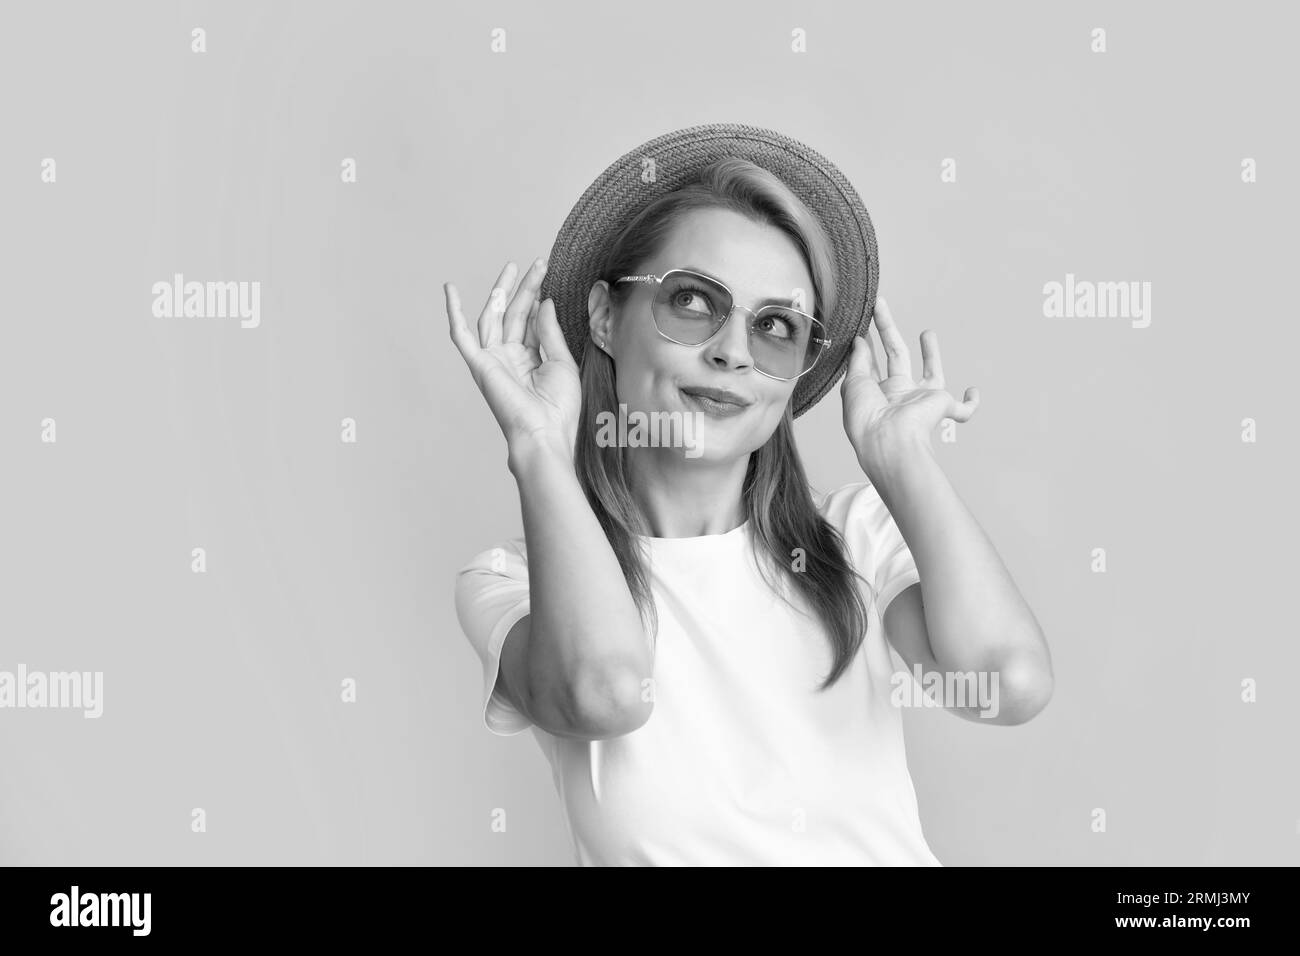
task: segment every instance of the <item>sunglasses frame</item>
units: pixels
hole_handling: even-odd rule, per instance
[[[765,306],[756,312],[735,303],[735,293],[721,280],[688,269],[674,268],[660,275],[651,274],[620,277],[616,282],[640,282],[661,284],[669,275],[678,274],[690,276],[715,284],[723,289],[731,299],[732,307],[718,326],[704,341],[697,343],[685,343],[668,336],[659,326],[656,318],[654,322],[658,334],[666,340],[685,347],[697,348],[706,344],[724,328],[730,320],[732,313],[738,309],[756,317],[766,308],[782,308],[804,315],[824,331],[827,326],[814,316],[792,307],[774,306]],[[793,381],[805,375],[815,367],[823,352],[831,346],[830,337],[824,337],[821,346],[806,369],[791,377],[780,377],[764,371],[755,364],[753,370],[767,377],[779,381]],[[748,330],[751,338],[753,334],[752,320]]]

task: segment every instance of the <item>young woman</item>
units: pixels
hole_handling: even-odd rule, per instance
[[[504,434],[523,513],[523,536],[481,552],[457,575],[456,602],[461,626],[483,663],[485,725],[502,736],[532,728],[553,769],[578,863],[586,865],[939,865],[924,838],[905,757],[895,658],[917,673],[992,675],[996,699],[940,702],[977,723],[1018,724],[1045,706],[1054,682],[1045,637],[993,546],[940,470],[929,436],[945,417],[968,422],[979,400],[973,388],[960,403],[946,391],[935,332],[921,334],[922,378],[914,380],[910,351],[884,300],[867,300],[888,362],[881,369],[866,338],[835,249],[845,219],[798,195],[769,165],[731,155],[697,158],[683,184],[620,206],[611,241],[584,254],[596,279],[585,287],[585,315],[558,318],[554,298],[538,302],[548,262],[537,259],[522,277],[507,263],[472,329],[454,285],[445,285],[451,336]],[[843,426],[866,478],[824,495],[811,490],[794,444],[792,419],[816,401],[842,371]],[[609,419],[621,408],[695,423],[694,444],[610,442]],[[820,374],[814,394],[797,390]],[[582,341],[580,369],[570,345]],[[573,249],[558,241],[552,259]]]

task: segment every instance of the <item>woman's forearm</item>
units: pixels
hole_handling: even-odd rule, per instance
[[[571,455],[563,442],[534,439],[511,443],[508,463],[519,489],[527,551],[530,595],[530,621],[524,666],[528,694],[536,704],[568,711],[569,722],[631,727],[645,722],[652,708],[652,695],[643,693],[643,682],[652,675],[652,661],[642,622],[616,556],[577,479]]]
[[[921,578],[930,648],[941,671],[998,671],[1002,676],[1003,690],[1028,699],[1040,698],[1052,684],[1050,657],[1043,632],[990,539],[957,494],[928,445],[912,443],[906,446],[879,450],[869,457],[875,464],[868,476],[876,487],[911,551]]]

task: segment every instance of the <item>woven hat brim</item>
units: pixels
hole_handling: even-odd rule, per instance
[[[854,187],[836,166],[808,145],[776,131],[743,124],[719,123],[685,128],[657,137],[629,151],[609,166],[584,192],[559,230],[550,257],[539,298],[551,298],[572,356],[579,360],[589,340],[587,299],[610,247],[628,221],[655,198],[697,180],[702,169],[724,156],[744,158],[775,173],[820,220],[831,243],[839,287],[838,301],[833,315],[824,318],[831,345],[813,368],[798,381],[791,400],[794,418],[811,408],[836,384],[846,369],[854,335],[867,332],[878,288],[879,266],[875,233],[867,210]],[[653,168],[653,178],[647,183],[646,170]]]

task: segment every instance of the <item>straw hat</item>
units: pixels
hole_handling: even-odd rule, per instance
[[[580,359],[590,338],[587,299],[615,239],[628,221],[655,198],[695,181],[703,169],[724,155],[744,158],[775,173],[819,218],[831,242],[839,287],[839,301],[832,316],[821,316],[831,344],[812,369],[799,379],[792,396],[792,414],[797,417],[810,408],[834,386],[847,366],[854,334],[866,334],[876,297],[879,271],[875,234],[867,209],[843,173],[814,149],[779,132],[742,124],[718,123],[685,128],[657,137],[631,150],[608,167],[584,192],[558,232],[538,299],[553,298],[557,319],[573,357]],[[654,182],[642,182],[645,159],[654,159]]]

